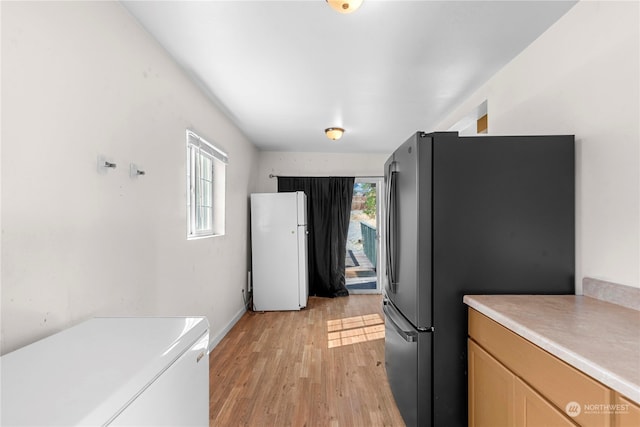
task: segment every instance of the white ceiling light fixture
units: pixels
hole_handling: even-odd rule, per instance
[[[326,0],[329,6],[340,13],[347,14],[356,11],[360,7],[364,0]]]
[[[336,127],[333,127],[325,129],[325,133],[328,138],[335,141],[341,138],[344,132],[343,128]]]

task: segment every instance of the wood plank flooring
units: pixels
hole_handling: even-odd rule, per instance
[[[387,382],[384,364],[384,329],[380,295],[353,295],[334,299],[311,297],[307,308],[299,312],[247,312],[210,354],[210,426],[364,426],[404,426]]]

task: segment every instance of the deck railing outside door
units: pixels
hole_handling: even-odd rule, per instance
[[[374,268],[376,268],[377,252],[376,232],[376,228],[369,225],[363,222],[360,222],[363,246],[363,250],[366,256],[372,264]]]

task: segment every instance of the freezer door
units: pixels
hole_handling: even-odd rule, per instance
[[[209,362],[207,349],[209,337],[208,332],[201,336],[199,340],[173,363],[115,417],[112,422],[107,422],[106,426],[197,426],[204,427],[209,425]]]
[[[307,225],[307,198],[305,193],[301,191],[297,192],[296,191],[297,203],[298,221],[298,225]]]
[[[432,418],[431,358],[432,332],[419,332],[395,309],[391,303],[387,302],[383,306],[385,317],[385,366],[389,383],[399,410],[407,426],[430,426]]]

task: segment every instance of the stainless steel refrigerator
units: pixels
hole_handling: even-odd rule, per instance
[[[426,133],[418,132],[397,149],[385,164],[385,176],[387,212],[387,274],[384,303],[386,372],[397,404],[407,426],[467,426],[467,314],[462,299],[464,294],[574,294],[575,235],[574,136],[494,136],[460,137],[457,132]]]

